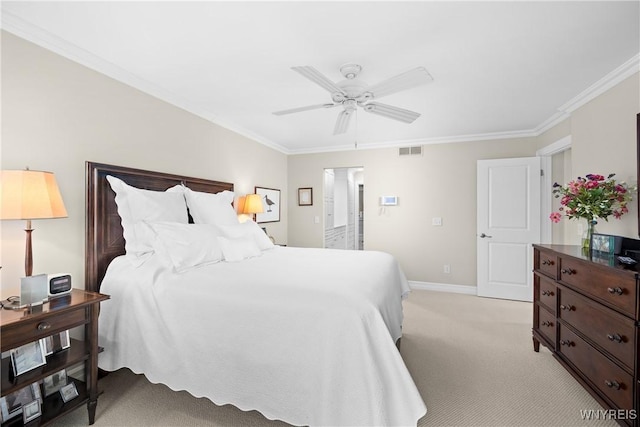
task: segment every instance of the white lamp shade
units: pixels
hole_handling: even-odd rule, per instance
[[[0,219],[23,219],[21,220],[56,218],[67,217],[67,212],[62,199],[54,174],[49,172],[26,170],[2,170],[0,178]]]

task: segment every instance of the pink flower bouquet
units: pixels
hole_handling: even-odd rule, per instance
[[[616,174],[611,174],[605,179],[603,175],[588,174],[585,178],[581,177],[569,182],[566,186],[562,186],[557,183],[553,185],[553,193],[556,198],[561,198],[559,212],[553,212],[549,218],[555,223],[559,222],[562,216],[561,211],[569,218],[583,218],[591,222],[599,218],[608,221],[608,217],[612,215],[617,219],[628,212],[627,203],[632,199],[631,190],[624,182],[617,182],[613,178]]]

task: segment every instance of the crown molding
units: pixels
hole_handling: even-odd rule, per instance
[[[634,74],[640,72],[640,53],[638,53],[623,64],[609,73],[579,94],[560,107],[559,112],[571,113],[595,98]]]
[[[539,125],[534,129],[535,136],[538,136],[542,134],[557,125],[570,117],[569,113],[559,111],[553,115]]]
[[[312,154],[343,151],[351,151],[390,148],[396,148],[410,146],[470,142],[492,140],[516,139],[539,136],[534,130],[526,130],[524,131],[514,131],[464,135],[448,137],[438,137],[403,140],[372,142],[359,142],[355,144],[337,146],[327,147],[315,147],[307,149],[294,150],[290,150],[290,154]]]
[[[528,130],[426,138],[411,140],[371,142],[329,147],[317,147],[306,149],[292,150],[240,126],[235,123],[221,118],[202,107],[194,104],[175,94],[85,50],[41,28],[27,22],[9,12],[1,10],[0,28],[64,57],[193,114],[199,117],[282,153],[287,155],[323,153],[367,149],[391,148],[412,145],[422,145],[536,137],[568,118],[573,111],[610,89],[625,79],[640,71],[640,52],[559,108],[557,112],[535,128]]]

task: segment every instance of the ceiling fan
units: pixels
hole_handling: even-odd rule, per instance
[[[332,103],[318,104],[273,112],[274,115],[282,115],[317,109],[342,106],[343,110],[338,116],[334,130],[334,135],[345,133],[348,128],[351,117],[360,106],[364,111],[407,123],[412,123],[421,115],[413,111],[373,101],[382,97],[421,85],[430,82],[433,78],[424,67],[418,67],[370,86],[357,77],[363,68],[359,65],[349,63],[340,67],[340,71],[346,80],[335,83],[311,66],[293,66],[293,70],[330,92]]]

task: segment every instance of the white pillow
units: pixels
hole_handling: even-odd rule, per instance
[[[187,224],[168,222],[145,222],[155,232],[156,238],[154,244],[155,251],[168,256],[176,272],[183,272],[196,267],[221,262],[223,255],[217,239],[219,233],[215,225],[203,224]]]
[[[238,224],[238,219],[237,214],[231,205],[234,200],[234,193],[230,191],[225,191],[218,193],[211,193],[197,192],[185,187],[185,195],[188,208],[191,215],[195,223],[206,224],[220,224],[225,225],[234,224]]]
[[[223,252],[224,260],[228,262],[237,262],[249,258],[260,256],[261,252],[254,238],[250,236],[241,237],[235,239],[231,239],[220,236],[217,239]]]
[[[107,180],[116,195],[115,200],[123,229],[123,234],[125,242],[126,257],[136,266],[140,266],[153,252],[152,242],[155,236],[141,221],[164,221],[188,223],[188,216],[183,187],[179,185],[169,188],[165,192],[145,190],[130,186],[118,178],[111,176],[107,176]]]
[[[218,226],[225,237],[233,239],[248,236],[250,236],[254,238],[260,250],[267,250],[273,248],[274,244],[263,230],[253,221],[249,220],[245,222],[233,225],[220,225]]]

